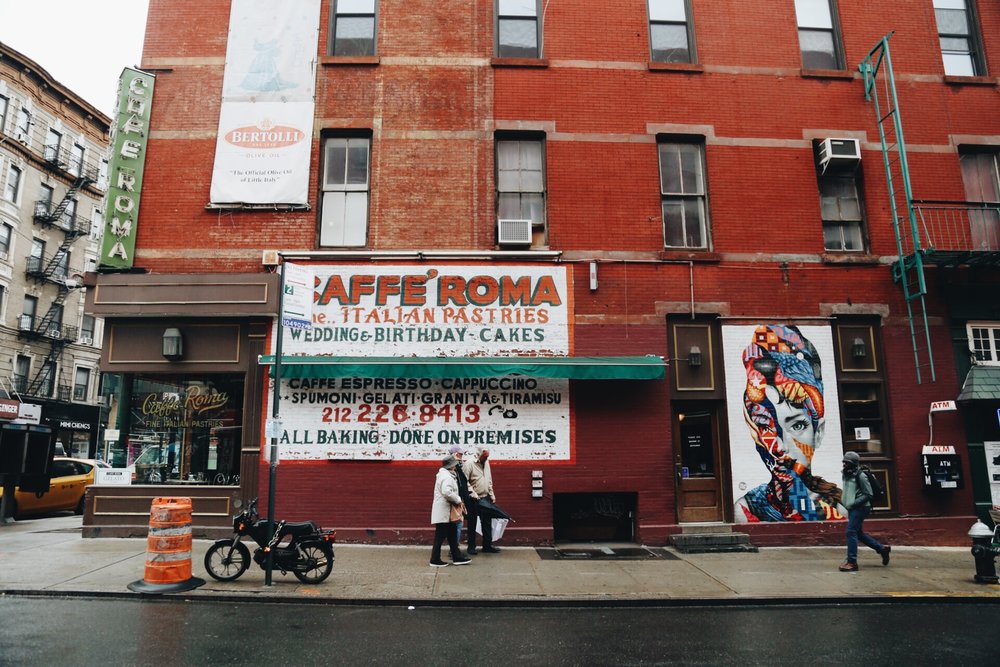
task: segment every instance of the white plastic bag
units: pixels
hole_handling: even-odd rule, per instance
[[[509,522],[509,519],[493,518],[492,521],[492,540],[495,542],[500,540]],[[481,519],[476,522],[476,530],[477,534],[482,535],[482,521]]]

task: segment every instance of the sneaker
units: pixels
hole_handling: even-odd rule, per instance
[[[842,572],[855,572],[859,570],[857,563],[846,562],[840,566],[839,569]]]
[[[462,565],[470,564],[472,562],[471,559],[467,558],[460,558],[462,559],[454,560],[453,559],[452,564],[457,566]]]
[[[501,550],[497,547],[491,546],[489,547],[485,547],[481,550],[486,553],[499,553]]]
[[[891,546],[885,545],[880,553],[882,557],[882,565],[886,567],[889,563],[890,559]]]
[[[450,564],[449,563],[441,561],[430,561],[429,565],[432,567],[446,567]]]
[[[474,547],[472,547],[467,549],[467,554],[471,556],[477,554],[477,549]]]

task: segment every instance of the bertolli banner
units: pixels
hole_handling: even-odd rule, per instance
[[[279,3],[262,0],[233,0],[232,4],[217,143],[210,198],[214,204],[277,204],[306,205],[308,198],[308,184],[315,87],[315,71],[320,12],[320,0],[289,0]]]

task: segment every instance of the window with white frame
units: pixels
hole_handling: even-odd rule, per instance
[[[983,365],[1000,366],[1000,322],[980,322],[978,323],[968,323],[967,328],[970,350],[972,354],[974,363]]]
[[[367,228],[369,201],[370,143],[369,137],[329,137],[324,140],[320,242],[321,246],[364,246],[367,241]]]
[[[52,396],[54,390],[55,378],[55,363],[47,359],[43,361],[40,372],[41,382],[38,392],[40,396]]]
[[[658,144],[660,175],[661,203],[665,247],[676,248],[708,248],[708,214],[703,142],[660,140]]]
[[[102,190],[106,190],[109,182],[109,161],[106,157],[101,160],[99,167],[97,187]]]
[[[35,215],[41,215],[48,216],[52,210],[52,205],[54,194],[54,188],[44,183],[41,183],[39,191],[39,198],[36,202]]]
[[[100,238],[103,226],[104,218],[103,211],[97,207],[92,208],[91,222],[91,226],[89,231],[89,235],[92,240],[97,240]]]
[[[31,366],[31,357],[21,354],[17,354],[15,362],[15,366],[13,380],[14,389],[18,392],[26,392]]]
[[[648,0],[650,49],[652,62],[669,63],[695,63],[690,15],[690,0]]]
[[[75,229],[76,223],[77,199],[69,199],[67,205],[62,214],[61,220],[61,224],[64,229],[71,231]]]
[[[68,171],[71,175],[78,176],[82,173],[84,164],[85,150],[84,146],[78,144],[74,144],[71,149]]]
[[[27,260],[27,270],[30,272],[37,272],[42,270],[45,250],[45,241],[33,237],[29,256]]]
[[[336,56],[373,56],[375,51],[376,0],[335,0],[331,5],[332,17],[328,50],[328,54]]]
[[[47,161],[54,162],[58,161],[60,157],[60,153],[62,138],[62,134],[54,129],[49,127],[46,137],[44,152],[44,156]]]
[[[9,107],[9,100],[7,97],[0,95],[0,134],[5,133],[7,118],[7,114]]]
[[[967,0],[933,0],[945,74],[960,76],[986,76],[985,60],[982,51],[978,25],[972,3]]]
[[[20,318],[19,329],[23,331],[34,329],[35,319],[37,312],[38,298],[32,295],[25,295],[23,299],[22,308],[22,314]]]
[[[94,317],[90,315],[83,315],[81,319],[80,336],[80,342],[83,344],[92,344],[95,339],[95,335],[96,321]]]
[[[20,168],[10,163],[7,171],[7,175],[4,188],[4,198],[8,201],[17,204],[20,190],[22,171]]]
[[[19,109],[16,121],[15,128],[15,138],[24,143],[30,143],[30,137],[31,115],[29,111],[23,107]]]
[[[497,56],[513,58],[541,58],[539,7],[539,0],[497,0],[496,8],[497,24]]]
[[[825,69],[834,70],[843,68],[842,48],[838,34],[834,0],[795,0],[795,6],[802,63],[804,69]]]
[[[6,260],[10,253],[13,234],[13,230],[12,226],[6,223],[0,223],[0,259]]]
[[[531,220],[533,233],[540,232],[541,240],[544,244],[546,223],[546,187],[544,138],[516,138],[497,138],[496,147],[497,212],[499,220]]]
[[[86,401],[89,396],[89,392],[90,378],[91,374],[90,369],[83,367],[77,367],[75,373],[73,392],[73,399],[77,401]]]

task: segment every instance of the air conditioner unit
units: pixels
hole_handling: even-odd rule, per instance
[[[279,255],[277,250],[264,250],[262,254],[262,265],[267,266],[276,266],[280,263],[279,259]]]
[[[61,338],[61,330],[53,328],[46,331],[46,335],[51,338]]]
[[[15,134],[15,139],[23,144],[28,144],[28,134],[20,131],[16,131]]]
[[[501,246],[527,246],[531,244],[532,240],[532,221],[529,219],[498,219],[498,244]]]
[[[819,162],[821,169],[825,172],[829,165],[842,166],[854,166],[861,160],[860,143],[858,139],[840,138],[826,138],[819,144]]]
[[[79,338],[79,343],[82,345],[86,345],[88,346],[93,345],[93,338],[90,336],[81,336],[80,340]]]

